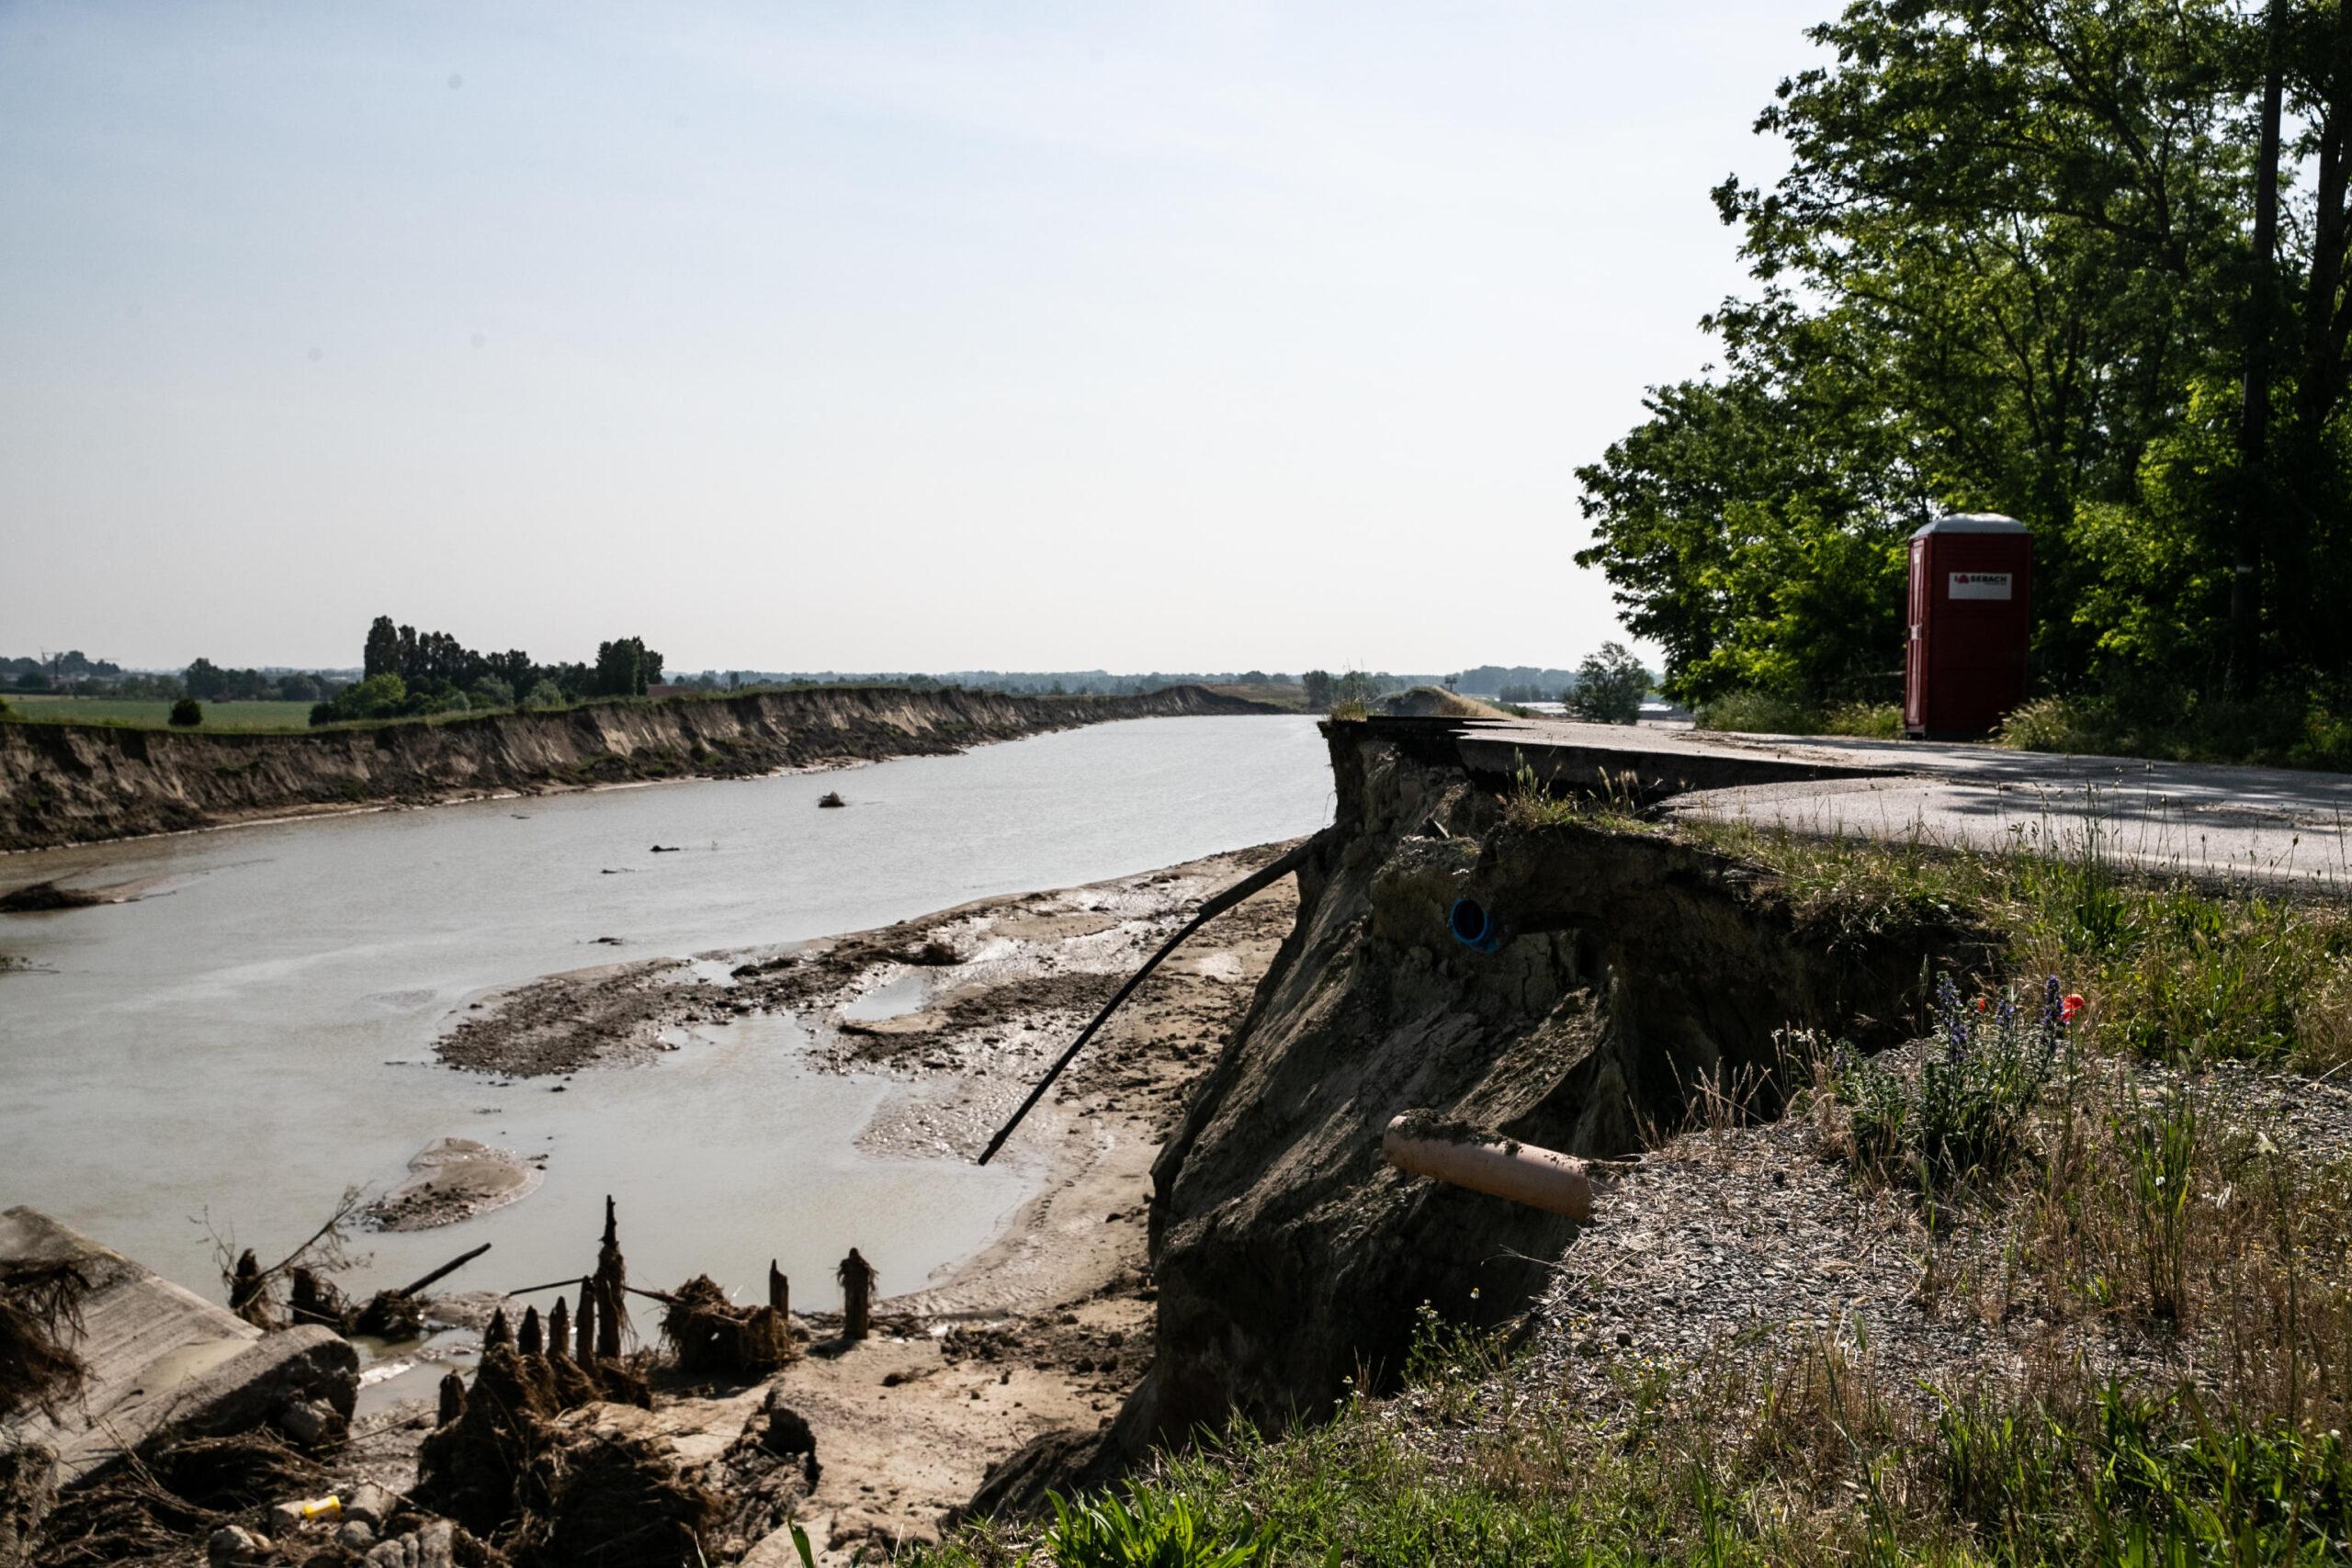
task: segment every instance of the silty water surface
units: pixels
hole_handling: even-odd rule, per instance
[[[0,919],[0,947],[34,968],[0,976],[0,1205],[31,1203],[205,1295],[219,1300],[210,1230],[274,1260],[310,1233],[348,1184],[394,1185],[417,1150],[447,1134],[548,1156],[544,1185],[523,1201],[449,1228],[358,1238],[370,1260],[342,1281],[359,1292],[400,1283],[481,1240],[495,1246],[449,1287],[513,1289],[588,1267],[606,1191],[617,1197],[633,1279],[669,1283],[703,1270],[740,1291],[758,1288],[772,1256],[797,1280],[796,1301],[830,1301],[831,1265],[854,1244],[881,1269],[886,1291],[907,1291],[988,1242],[1034,1187],[1034,1168],[862,1154],[854,1140],[888,1086],[805,1070],[794,1021],[762,1019],[715,1031],[647,1065],[509,1083],[438,1066],[430,1044],[481,991],[605,962],[707,952],[865,929],[997,894],[1070,886],[1307,832],[1330,819],[1327,754],[1311,719],[1271,716],[1144,719],[822,774],[680,784],[319,819],[0,859],[0,887],[58,875],[89,886],[153,880],[147,897],[125,905]],[[815,808],[829,787],[848,796],[849,810]]]

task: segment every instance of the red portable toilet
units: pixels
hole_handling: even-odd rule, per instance
[[[1920,526],[1910,540],[1905,712],[1905,732],[1917,739],[1984,736],[2025,700],[2030,629],[2030,595],[2031,537],[2026,526],[2005,515],[1950,514]]]

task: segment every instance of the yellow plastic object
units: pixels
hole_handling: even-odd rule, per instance
[[[339,1517],[343,1506],[338,1495],[329,1495],[322,1497],[305,1501],[299,1505],[299,1511],[304,1519],[312,1521]]]

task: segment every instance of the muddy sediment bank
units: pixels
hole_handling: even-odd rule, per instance
[[[883,1279],[875,1337],[847,1355],[804,1357],[765,1384],[810,1423],[825,1466],[801,1514],[824,1561],[842,1561],[861,1548],[927,1538],[977,1491],[989,1466],[1057,1432],[1099,1432],[1136,1386],[1149,1358],[1157,1290],[1145,1260],[1150,1166],[1192,1089],[1246,1010],[1254,987],[1293,925],[1296,895],[1284,880],[1222,917],[1181,949],[1101,1032],[1001,1156],[1039,1168],[1039,1189],[989,1247],[935,1280]],[[987,899],[874,931],[728,955],[729,964],[626,964],[556,976],[461,1009],[437,1047],[452,1066],[514,1077],[626,1069],[663,1051],[666,1037],[763,1012],[790,1012],[809,1030],[808,1061],[821,1070],[885,1075],[899,1086],[858,1139],[872,1153],[973,1156],[1076,1031],[1202,900],[1283,852],[1280,843],[1073,888]],[[660,1403],[658,1425],[690,1447],[731,1436],[765,1395],[759,1388]],[[430,1224],[463,1217],[464,1190],[430,1178],[472,1168],[420,1156],[419,1190],[376,1217],[379,1223]],[[832,1280],[793,1280],[796,1318],[820,1338],[837,1330]]]
[[[751,777],[789,768],[939,753],[1088,724],[1142,717],[1273,713],[1278,709],[1187,685],[1136,696],[1043,698],[972,692],[844,687],[594,705],[560,712],[511,712],[449,720],[289,734],[244,734],[44,723],[0,723],[0,852],[47,848],[308,813],[686,777]]]

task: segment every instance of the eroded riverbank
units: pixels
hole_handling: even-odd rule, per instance
[[[791,1018],[719,1013],[628,1070],[514,1079],[448,1070],[432,1046],[471,1002],[553,973],[775,948],[1035,888],[1064,887],[1310,830],[1329,817],[1329,766],[1311,719],[1203,717],[1091,727],[944,757],[892,761],[827,775],[709,781],[371,815],[40,853],[13,863],[30,878],[147,888],[136,902],[0,919],[0,948],[29,961],[0,982],[0,1145],[12,1149],[1,1198],[33,1204],[199,1292],[218,1289],[204,1219],[272,1256],[307,1234],[352,1180],[389,1192],[428,1144],[460,1137],[545,1164],[534,1194],[458,1228],[370,1236],[371,1278],[413,1279],[464,1246],[494,1242],[481,1285],[543,1280],[575,1264],[561,1238],[596,1232],[606,1191],[636,1220],[642,1264],[659,1273],[755,1280],[774,1255],[796,1276],[827,1270],[856,1236],[881,1237],[874,1259],[899,1290],[988,1242],[1030,1190],[1023,1170],[973,1168],[942,1150],[870,1153],[854,1137],[904,1085],[882,1074],[820,1071]],[[828,787],[848,795],[847,810],[815,808]]]
[[[1136,696],[1042,698],[957,690],[921,692],[893,687],[825,687],[707,697],[684,697],[290,734],[163,730],[76,724],[0,722],[0,851],[33,850],[393,803],[411,805],[684,777],[746,778],[790,768],[940,753],[1080,726],[1150,717],[1273,714],[1278,710],[1199,687],[1174,687]]]

